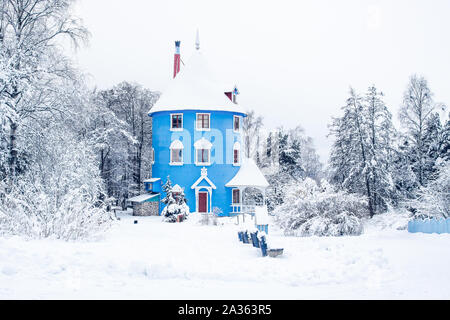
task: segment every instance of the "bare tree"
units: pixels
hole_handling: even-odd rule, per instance
[[[14,178],[16,168],[18,151],[16,146],[17,134],[23,118],[43,110],[50,111],[43,103],[45,99],[37,100],[30,104],[30,91],[52,83],[54,78],[63,77],[73,77],[73,73],[67,60],[60,52],[58,41],[63,37],[71,39],[75,47],[88,38],[88,31],[81,25],[80,21],[71,16],[70,9],[75,0],[3,0],[0,9],[0,39],[1,47],[0,58],[6,66],[8,78],[2,80],[0,84],[0,101],[7,109],[4,115],[9,123],[9,175]],[[34,98],[44,98],[38,94],[34,94]]]
[[[263,123],[263,119],[261,116],[257,116],[254,110],[248,112],[247,117],[244,118],[243,123],[243,131],[245,156],[248,158],[252,158],[255,154],[256,150],[258,149],[259,133]]]
[[[413,146],[412,148],[415,159],[414,160],[415,163],[413,167],[418,179],[420,185],[423,186],[426,181],[424,173],[425,167],[425,158],[426,154],[425,145],[425,134],[429,121],[429,119],[438,106],[433,100],[433,95],[425,78],[421,76],[413,75],[404,94],[403,103],[399,113],[401,123],[405,128],[407,132],[407,138]]]

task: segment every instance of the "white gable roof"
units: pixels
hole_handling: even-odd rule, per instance
[[[177,139],[178,140],[175,140],[171,143],[170,148],[171,149],[184,149],[184,146],[181,141]]]
[[[245,158],[242,162],[240,169],[232,180],[226,184],[226,187],[249,187],[268,188],[269,184],[264,176],[256,164],[253,159]]]
[[[208,178],[207,169],[208,168],[204,167],[201,170],[201,175],[199,179],[191,186],[191,189],[193,189],[197,188],[200,183],[204,180],[210,185],[212,189],[216,189],[216,187],[212,181]]]
[[[202,137],[202,138],[197,141],[196,141],[194,145],[195,149],[211,149],[213,145],[211,145],[213,144],[204,137]]]
[[[181,193],[185,191],[177,184],[172,188],[172,192],[177,193]]]
[[[171,81],[167,89],[163,91],[161,97],[148,113],[152,114],[157,112],[166,111],[197,110],[224,111],[235,112],[245,114],[247,113],[238,105],[233,103],[225,94],[226,90],[231,91],[231,89],[221,87],[209,72],[206,60],[200,50],[196,50],[184,68],[180,72],[175,79]]]

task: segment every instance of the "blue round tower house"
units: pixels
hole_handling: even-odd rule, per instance
[[[219,86],[209,71],[204,55],[199,49],[198,39],[196,49],[190,60],[180,69],[180,41],[176,42],[174,78],[159,100],[150,110],[149,115],[153,119],[152,126],[153,130],[152,141],[153,152],[152,181],[161,184],[165,183],[169,176],[173,185],[178,185],[184,190],[191,212],[209,213],[213,212],[222,216],[228,216],[238,211],[242,202],[242,192],[240,175],[244,174],[241,169],[248,160],[243,159],[242,124],[246,114],[236,102],[237,89],[227,91]],[[260,171],[257,179],[262,180]],[[152,188],[160,190],[160,185]],[[267,183],[264,178],[262,185]]]

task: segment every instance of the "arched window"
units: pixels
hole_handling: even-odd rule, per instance
[[[170,146],[170,165],[176,165],[178,166],[183,165],[183,151],[184,147],[181,141],[179,140],[174,140]]]
[[[241,146],[239,142],[236,142],[233,147],[233,165],[235,166],[239,166],[240,164],[240,152]]]
[[[210,165],[211,159],[211,152],[212,146],[211,142],[210,142],[203,137],[194,144],[195,150],[195,164],[200,166],[201,165]]]
[[[236,116],[233,116],[233,131],[236,132],[240,132],[241,128],[241,118],[242,117],[234,115]]]

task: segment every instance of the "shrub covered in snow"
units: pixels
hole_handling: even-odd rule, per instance
[[[95,159],[95,155],[92,147],[81,141],[75,144],[75,139],[67,134],[63,135],[56,135],[57,132],[50,131],[52,139],[45,140],[35,146],[40,155],[31,166],[30,170],[19,176],[14,182],[4,181],[0,183],[0,235],[17,235],[36,238],[54,237],[65,240],[74,240],[86,237],[109,226],[112,219],[105,206],[99,199],[100,195],[104,193],[104,186]]]
[[[292,186],[290,191],[283,205],[278,207],[274,210],[275,220],[278,225],[282,228],[287,235],[304,236],[329,236],[360,235],[363,230],[361,218],[367,214],[367,201],[357,195],[335,190],[326,181],[322,181],[320,187],[314,180],[307,178],[300,185]]]
[[[441,218],[450,218],[450,161],[447,161],[440,164],[436,179],[429,182],[427,186],[420,189],[419,191],[418,198],[410,203],[415,210],[415,216],[420,219],[432,217]]]
[[[163,188],[167,196],[161,201],[167,206],[163,209],[162,214],[165,222],[175,223],[179,219],[184,220],[188,217],[190,213],[190,209],[187,204],[187,200],[183,191],[177,190],[182,192],[175,192],[171,182],[170,177],[167,177],[167,181]]]

